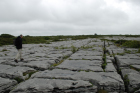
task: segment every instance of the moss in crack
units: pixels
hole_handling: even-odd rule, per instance
[[[70,56],[66,55],[62,57],[64,58],[62,59],[65,59],[70,58],[68,57]]]
[[[121,55],[122,56],[126,54],[124,53],[117,53],[117,55]]]
[[[72,53],[74,53],[79,50],[78,48],[72,45],[71,48]]]
[[[39,71],[27,71],[29,72],[25,72],[24,71],[23,76],[26,76],[28,73],[29,76],[24,80],[28,80],[31,76],[33,74]]]
[[[18,77],[15,77],[17,78],[13,78],[19,83],[20,83],[24,81],[24,80]]]
[[[128,91],[128,87],[129,83],[128,75],[126,74],[123,79],[124,80],[124,84],[126,89],[125,91]]]
[[[55,63],[52,65],[51,66],[51,67],[55,67],[61,64],[64,60],[59,61],[61,62]]]
[[[130,69],[137,70],[135,71],[140,71],[140,69],[134,67],[130,65],[130,67],[129,65]]]
[[[5,48],[3,49],[2,50],[2,51],[0,52],[9,51]]]
[[[102,66],[103,70],[104,68],[105,70],[107,63],[103,63]]]
[[[91,45],[92,46],[87,45],[89,46],[81,46],[81,49],[87,49],[95,47]]]

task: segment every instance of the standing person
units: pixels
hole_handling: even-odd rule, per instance
[[[21,50],[22,52],[22,37],[24,36],[21,35],[17,37],[15,41],[15,45],[17,50],[18,50],[18,52],[16,56],[14,61],[17,63],[18,63],[18,61],[19,57],[21,61],[25,60],[22,58]]]

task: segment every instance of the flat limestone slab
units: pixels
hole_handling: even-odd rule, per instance
[[[82,70],[84,70],[88,71],[86,70],[91,71],[89,70],[93,71],[98,72],[103,72],[103,69],[101,67],[102,61],[98,60],[91,60],[93,61],[87,60],[66,60],[61,64],[56,67],[59,68],[72,70],[76,70],[78,71]]]
[[[130,65],[133,67],[139,70],[140,70],[140,65]]]
[[[46,60],[42,61],[32,61],[28,63],[25,63],[22,65],[33,68],[40,70],[44,70],[49,68],[50,67],[50,63],[53,61],[51,59],[49,64],[49,59],[48,61]]]
[[[135,88],[139,88],[140,84],[140,73],[138,71],[131,69],[124,69],[120,70],[122,71],[122,73],[124,79],[127,75],[127,77],[129,81],[129,86],[128,84],[129,90],[130,92],[135,91]]]
[[[9,92],[15,85],[16,87],[17,82],[14,80],[7,79],[3,78],[0,77],[0,93],[4,93]]]
[[[129,73],[128,76],[129,81],[129,85],[130,91],[135,89],[136,88],[140,88],[140,74],[136,73]]]
[[[12,68],[12,66],[8,65],[6,65],[0,64],[0,73],[3,72],[8,69]]]
[[[135,54],[127,54],[123,56],[117,55],[115,55],[116,58],[121,59],[129,59],[127,58],[132,59],[140,60],[140,57]]]
[[[51,71],[45,70],[47,71],[38,72],[32,75],[31,78],[38,78],[49,79],[47,78],[51,79],[56,78],[54,79],[59,79],[74,80],[82,80],[91,82],[92,84],[97,86],[99,89],[102,88],[103,88],[109,91],[124,91],[124,85],[123,81],[120,76],[117,72],[83,72],[85,71],[77,72],[67,70],[55,69]]]
[[[124,59],[120,59],[116,57],[117,62],[119,67],[128,67],[130,65],[140,65],[140,60],[136,59],[128,59],[130,58]]]
[[[103,54],[103,52],[95,51],[91,50],[93,51],[81,50],[73,54],[73,57],[75,55],[79,55],[80,56],[82,55],[85,56],[83,55],[88,56],[102,56]]]
[[[0,76],[4,78],[8,78],[13,79],[18,77],[19,78],[24,79],[28,77],[24,76],[23,77],[23,73],[27,73],[33,71],[37,71],[32,68],[26,67],[15,66],[17,67],[8,66],[7,67],[8,68],[5,68],[4,67],[5,67],[7,66],[5,66],[6,65],[0,65],[2,67],[3,66],[3,68],[5,69],[1,70],[0,72]]]
[[[74,92],[78,93],[87,92],[95,92],[97,91],[97,87],[96,86],[92,86],[92,84],[87,81],[79,80],[74,81],[72,80],[67,80],[51,79],[47,79],[33,78],[35,79],[30,79],[24,82],[19,84],[15,89],[10,92],[11,93],[66,93],[70,92],[70,93]]]
[[[68,59],[78,60],[82,60],[80,59],[85,60],[83,59],[90,60],[102,60],[102,56],[77,56],[73,55]]]
[[[116,72],[116,70],[113,64],[114,63],[107,63],[105,70],[107,72]]]
[[[115,54],[120,53],[124,53],[125,52],[124,49],[112,49],[113,53]]]

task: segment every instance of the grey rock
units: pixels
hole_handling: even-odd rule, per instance
[[[52,62],[52,60],[47,60],[49,61],[45,60],[43,61],[32,61],[28,63],[25,63],[22,65],[33,68],[40,70],[44,70],[49,68],[50,66],[49,62]],[[54,61],[53,60],[53,62],[54,62]]]
[[[85,51],[81,50],[72,55],[75,56],[75,55],[82,56],[99,56],[103,55],[103,53],[98,51],[86,51],[88,50]]]
[[[130,65],[133,67],[139,70],[140,70],[140,65]]]
[[[52,92],[50,93],[54,92],[61,93],[59,92],[64,93],[65,91],[65,93],[69,91],[70,92],[79,92],[77,93],[89,91],[91,89],[94,93],[94,91],[96,92],[97,91],[97,87],[96,86],[92,87],[92,84],[87,81],[79,80],[74,81],[72,80],[66,80],[50,79],[40,79],[36,78],[34,79],[30,79],[24,82],[19,84],[15,89],[10,92],[11,93],[34,93],[32,92],[37,93],[46,93],[50,92],[48,93]]]
[[[127,54],[123,56],[117,55],[115,55],[116,58],[121,59],[129,59],[127,58],[132,59],[140,60],[140,57],[135,54]]]
[[[34,55],[32,56],[39,57],[45,57],[47,55],[44,53],[36,53],[31,55]]]
[[[124,49],[112,49],[113,53],[115,54],[120,53],[124,53],[125,52]]]
[[[107,72],[116,72],[116,70],[113,64],[114,63],[107,63],[105,70]]]
[[[8,92],[13,89],[14,85],[15,87],[17,83],[15,80],[13,80],[3,78],[0,77],[0,93],[4,93]]]
[[[126,75],[128,75],[130,73],[135,73],[139,74],[139,72],[135,70],[131,69],[121,69],[121,70],[123,77]]]
[[[130,58],[124,59],[120,59],[117,57],[116,56],[117,63],[119,67],[128,67],[130,65],[140,65],[140,61],[136,59],[128,59]]]
[[[94,85],[98,86],[98,88],[103,88],[111,92],[112,91],[116,90],[117,91],[124,91],[124,85],[123,81],[120,76],[120,75],[116,73],[118,72],[86,72],[80,71],[82,72],[76,72],[65,70],[57,69],[55,69],[51,71],[45,70],[47,71],[38,72],[34,74],[33,74],[31,78],[45,78],[43,79],[47,78],[46,79],[50,78],[63,79],[69,80],[67,79],[72,80],[80,80],[89,81]]]
[[[129,73],[128,76],[130,87],[130,88],[134,89],[135,88],[139,88],[140,84],[140,78],[139,80],[140,74],[136,73]]]
[[[87,70],[91,71],[89,70],[97,72],[102,72],[103,70],[101,67],[102,61],[98,60],[91,60],[93,61],[87,60],[65,60],[63,63],[56,67],[58,67],[59,68],[73,70],[78,70],[78,71],[80,70],[84,70],[89,71]]]
[[[102,60],[102,56],[73,56],[73,54],[70,58],[70,59],[77,60],[85,59],[88,60]]]
[[[108,63],[112,63],[112,61],[107,59],[106,62]]]
[[[132,92],[136,89],[134,88],[139,88],[140,84],[140,78],[139,80],[140,74],[140,73],[134,70],[130,69],[124,69],[120,70],[122,71],[122,73],[124,79],[126,75],[129,81],[129,85],[128,85],[130,93],[131,92]]]
[[[8,78],[13,79],[18,77],[19,78],[24,79],[22,80],[26,79],[24,75],[23,77],[23,73],[34,71],[37,71],[33,69],[28,67],[21,67],[17,66],[17,67],[8,66],[8,67],[4,65],[0,65],[3,69],[3,70],[0,71],[0,76],[4,78]],[[3,66],[4,67],[2,67],[2,66]],[[5,67],[7,68],[4,68]]]

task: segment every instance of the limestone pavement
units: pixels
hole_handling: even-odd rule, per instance
[[[140,78],[139,80],[140,75],[139,71],[140,67],[140,54],[134,53],[126,54],[122,56],[116,53],[124,53],[126,49],[120,48],[116,46],[111,42],[104,41],[99,39],[85,39],[83,40],[75,40],[55,42],[51,44],[23,44],[22,55],[25,61],[20,61],[16,64],[13,60],[17,52],[17,51],[13,45],[9,45],[0,47],[0,93],[96,93],[101,91],[105,91],[109,93],[124,93],[128,92],[132,93],[133,92],[138,93],[140,84]],[[133,51],[135,49],[128,49]],[[7,51],[3,51],[4,48]],[[109,52],[104,52],[105,50]]]

